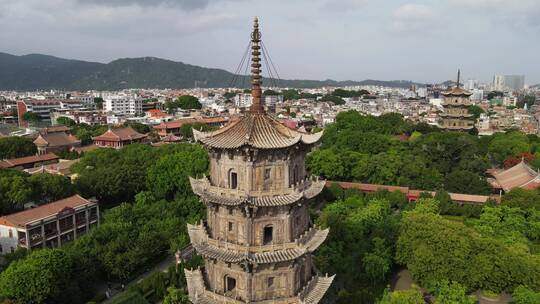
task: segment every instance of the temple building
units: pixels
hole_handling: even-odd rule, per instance
[[[187,224],[192,247],[205,258],[204,268],[185,270],[190,301],[194,303],[264,303],[283,304],[318,303],[332,283],[334,276],[319,275],[313,263],[312,254],[324,241],[329,233],[328,229],[320,229],[311,222],[308,208],[309,200],[319,194],[325,186],[325,182],[308,176],[304,162],[305,156],[320,139],[323,132],[312,134],[291,129],[269,116],[264,110],[261,93],[261,46],[258,20],[255,18],[251,41],[252,105],[245,114],[217,131],[207,132],[193,130],[195,139],[204,145],[210,156],[210,176],[190,179],[192,189],[207,206],[207,221],[194,225]]]
[[[441,94],[445,97],[443,102],[444,112],[439,114],[440,118],[439,127],[447,130],[464,131],[471,130],[474,126],[473,114],[470,114],[468,109],[471,104],[469,98],[473,94],[460,86],[460,72],[458,71],[457,83],[456,86]]]
[[[123,127],[125,128],[110,129],[101,135],[92,138],[94,145],[100,147],[120,149],[125,146],[134,143],[142,143],[146,140],[147,136],[146,134],[141,134],[136,131],[130,127]]]

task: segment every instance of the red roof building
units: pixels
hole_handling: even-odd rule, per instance
[[[0,168],[7,169],[26,169],[30,168],[37,167],[58,162],[59,157],[53,153],[48,153],[46,154],[38,155],[19,158],[11,159],[4,160],[0,161]]]
[[[64,199],[44,205],[12,214],[0,217],[0,254],[5,254],[10,252],[14,252],[17,247],[21,247],[29,249],[59,247],[67,242],[77,238],[85,234],[93,227],[98,225],[100,220],[99,207],[97,203],[86,199],[78,195],[75,195]]]
[[[162,123],[153,127],[153,128],[157,130],[159,136],[162,137],[166,136],[167,134],[180,135],[180,129],[183,125],[188,124],[201,123],[211,127],[220,127],[226,124],[230,119],[223,117],[198,117],[196,118],[188,118],[167,122]]]
[[[101,147],[114,148],[119,149],[126,145],[134,143],[141,143],[145,141],[148,135],[144,134],[141,134],[137,132],[130,127],[124,127],[126,128],[110,129],[103,134],[99,136],[92,138],[95,145]]]
[[[36,144],[38,150],[38,154],[45,154],[53,152],[59,152],[65,150],[69,150],[75,147],[81,146],[81,141],[71,134],[67,134],[63,132],[55,132],[51,133],[45,133],[39,134],[37,138],[34,141],[35,146]]]
[[[326,181],[326,187],[329,187],[333,185],[337,185],[343,189],[352,189],[367,193],[378,192],[376,191],[385,190],[391,192],[398,191],[406,195],[409,202],[413,202],[419,199],[422,194],[425,193],[435,196],[436,192],[431,191],[417,190],[410,189],[409,187],[383,185],[346,182]],[[453,202],[461,204],[485,204],[491,199],[496,199],[489,196],[481,195],[475,195],[456,193],[448,193]]]
[[[491,173],[494,178],[489,180],[493,188],[497,190],[507,192],[517,187],[531,190],[540,187],[540,173],[534,170],[523,161],[510,168],[505,170],[499,171],[491,171]]]

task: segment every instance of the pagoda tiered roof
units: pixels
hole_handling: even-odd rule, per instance
[[[207,232],[204,224],[194,225],[188,224],[188,232],[192,244],[199,254],[206,257],[232,263],[250,262],[259,264],[274,263],[292,260],[314,251],[324,242],[328,235],[329,229],[320,230],[316,227],[312,227],[308,231],[293,242],[281,244],[275,244],[260,246],[247,246],[235,244],[210,238]]]
[[[184,270],[188,288],[189,298],[192,303],[197,304],[239,304],[248,303],[248,302],[224,296],[206,289],[202,272],[200,268],[190,270],[186,269]],[[301,291],[296,296],[282,299],[275,299],[259,301],[249,301],[249,303],[256,304],[289,304],[293,303],[298,304],[315,304],[319,303],[336,276],[325,276],[315,275]]]
[[[322,135],[322,131],[314,134],[292,129],[284,125],[264,112],[249,112],[237,120],[231,122],[221,129],[211,132],[205,132],[193,130],[194,139],[212,148],[227,149],[235,149],[244,146],[248,146],[261,149],[267,149],[286,148],[301,143],[308,145],[314,144],[319,141]]]
[[[453,96],[457,97],[458,96],[470,96],[474,93],[469,92],[469,91],[459,86],[456,86],[444,92],[442,92],[442,95],[447,96]]]
[[[244,191],[212,186],[209,180],[205,177],[198,179],[190,178],[190,182],[194,193],[199,196],[202,200],[219,204],[230,206],[238,206],[244,204],[260,207],[267,207],[284,206],[292,204],[304,198],[311,199],[320,193],[324,188],[325,184],[325,180],[313,180],[307,179],[285,192],[271,192],[270,190],[271,195],[254,195],[255,192],[249,193]]]

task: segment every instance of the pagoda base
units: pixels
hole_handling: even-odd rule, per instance
[[[255,304],[315,304],[319,303],[336,276],[314,276],[298,294],[297,296],[293,297],[248,302],[235,299],[231,297],[219,294],[206,289],[204,281],[203,270],[201,268],[193,270],[184,269],[185,273],[190,301],[194,304],[244,304],[248,303]]]

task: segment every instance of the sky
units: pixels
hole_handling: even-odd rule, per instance
[[[454,79],[458,68],[462,70],[462,78],[490,81],[494,74],[524,74],[528,84],[540,83],[540,0],[255,0],[0,0],[0,51],[18,55],[37,53],[105,63],[118,58],[153,56],[202,66],[235,70],[248,43],[253,16],[259,16],[262,38],[282,79],[311,79],[360,80],[366,79],[395,80],[400,79],[431,83]]]

